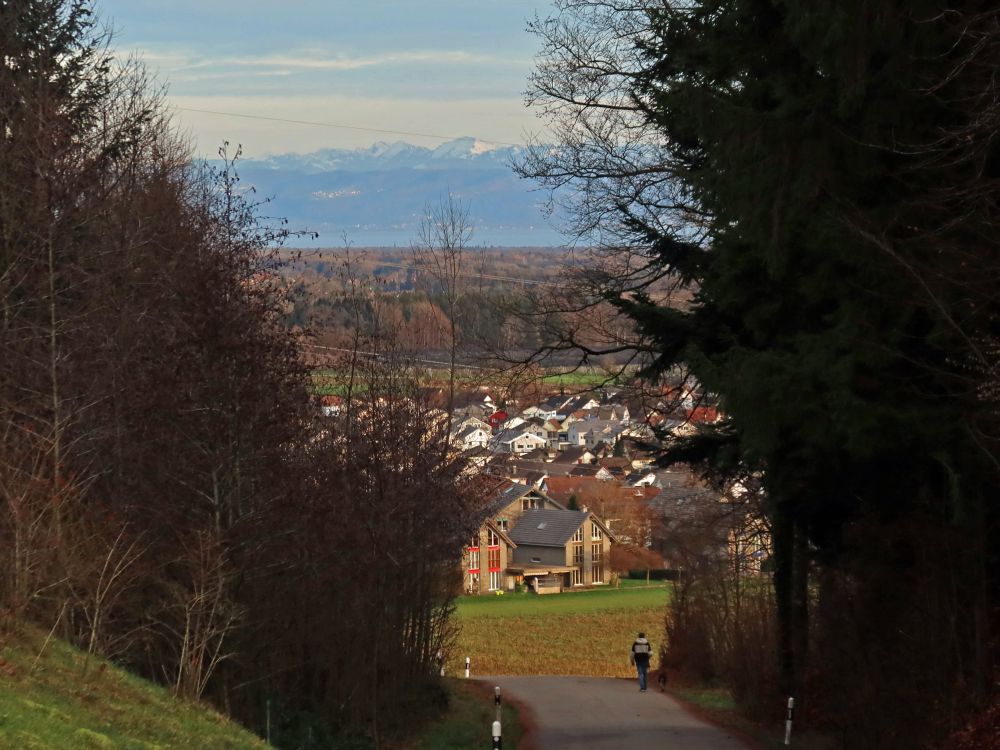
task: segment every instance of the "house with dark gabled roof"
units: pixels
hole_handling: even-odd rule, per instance
[[[601,403],[590,394],[581,394],[571,397],[562,407],[559,413],[563,413],[563,409],[568,414],[578,411],[582,411],[599,407]]]
[[[631,416],[627,406],[610,404],[606,404],[598,407],[596,417],[601,420],[612,421],[618,421],[622,423],[628,423]]]
[[[543,410],[555,412],[560,410],[571,398],[560,393],[549,397],[541,402],[540,406]]]
[[[608,481],[614,478],[611,473],[602,467],[594,465],[580,465],[575,467],[570,471],[568,476],[575,477],[594,477],[604,481]]]
[[[542,509],[550,509],[565,510],[565,506],[554,500],[538,488],[525,484],[514,482],[492,499],[488,507],[489,515],[501,530],[508,532],[516,523],[521,514],[527,510]]]
[[[539,463],[546,463],[549,459],[549,455],[547,449],[542,448],[538,448],[527,453],[520,457],[523,461],[529,461]]]
[[[471,424],[462,428],[453,434],[452,439],[452,444],[456,446],[459,450],[466,451],[478,449],[484,449],[489,444],[491,437],[488,426],[485,429]]]
[[[555,593],[574,586],[601,585],[608,583],[610,573],[609,564],[610,547],[615,538],[607,527],[596,515],[587,511],[539,508],[524,510],[508,534],[515,546],[512,561],[507,570],[517,579],[525,581],[538,593]]]
[[[594,459],[594,455],[587,448],[580,446],[572,446],[561,452],[553,459],[553,463],[558,464],[588,464]]]
[[[531,433],[522,428],[515,428],[502,431],[493,437],[490,442],[490,449],[497,452],[522,455],[537,449],[544,449],[547,443],[545,439]]]

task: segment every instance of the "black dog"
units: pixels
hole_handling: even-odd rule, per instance
[[[656,681],[661,692],[665,691],[665,687],[667,682],[667,678],[665,670],[661,667],[659,670],[655,670],[656,674]]]

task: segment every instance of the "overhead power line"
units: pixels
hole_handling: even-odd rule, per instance
[[[435,134],[418,132],[376,128],[338,123],[310,121],[276,117],[182,107],[175,107],[181,111],[192,112],[248,119],[321,127],[326,127],[384,134],[437,139],[444,141],[457,140],[461,136]],[[487,143],[503,146],[523,147],[524,144],[513,143],[477,137],[477,140]]]

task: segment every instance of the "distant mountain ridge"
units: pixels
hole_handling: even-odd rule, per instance
[[[410,244],[416,240],[422,215],[450,191],[467,205],[475,229],[473,243],[497,246],[549,246],[562,244],[563,239],[543,210],[546,194],[536,191],[533,183],[517,178],[510,167],[525,152],[523,147],[497,144],[465,136],[431,149],[403,142],[379,142],[365,149],[325,149],[305,154],[284,154],[240,161],[237,166],[242,182],[255,187],[259,196],[271,198],[266,214],[288,219],[290,229],[320,232],[318,241],[293,240],[290,245],[339,246],[345,236],[355,245],[389,246]]]
[[[513,160],[525,150],[519,146],[504,146],[470,137],[464,137],[446,142],[435,148],[426,148],[401,141],[391,142],[380,141],[367,148],[355,149],[325,149],[306,154],[288,154],[269,156],[255,161],[254,164],[280,170],[292,169],[312,174],[336,170],[359,171],[380,171],[402,168],[427,169],[458,169],[471,168],[478,169],[509,168]]]

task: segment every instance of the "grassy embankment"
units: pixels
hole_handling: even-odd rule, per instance
[[[479,674],[532,675],[537,674],[627,677],[633,674],[628,657],[630,645],[638,631],[645,631],[657,649],[662,641],[663,621],[669,589],[666,585],[641,586],[627,585],[622,588],[602,588],[543,596],[526,593],[460,598],[456,614],[460,633],[448,667],[449,674],[461,674],[465,656],[470,656],[473,676]]]
[[[128,673],[103,660],[87,655],[54,638],[44,645],[45,637],[36,633],[0,637],[0,747],[4,750],[186,750],[192,748],[211,748],[215,750],[248,750],[270,747],[250,732],[207,708],[175,698],[169,691]]]
[[[189,750],[196,747],[217,750],[262,750],[271,747],[254,735],[206,707],[174,698],[168,691],[101,660],[91,657],[54,638],[43,647],[45,637],[37,634],[0,638],[0,750]],[[489,745],[488,733],[495,716],[492,688],[480,683],[452,678],[445,682],[451,698],[445,714],[419,728],[420,737],[407,744],[405,750],[458,750]],[[516,709],[507,702],[503,708],[504,747],[517,750],[523,733]]]
[[[445,715],[422,730],[420,739],[406,746],[405,750],[466,750],[470,748],[488,747],[490,743],[490,729],[496,717],[492,687],[476,681],[452,678],[447,678],[445,683],[450,695],[449,707]],[[503,747],[507,750],[517,750],[522,742],[523,728],[516,709],[508,701],[502,707]]]

